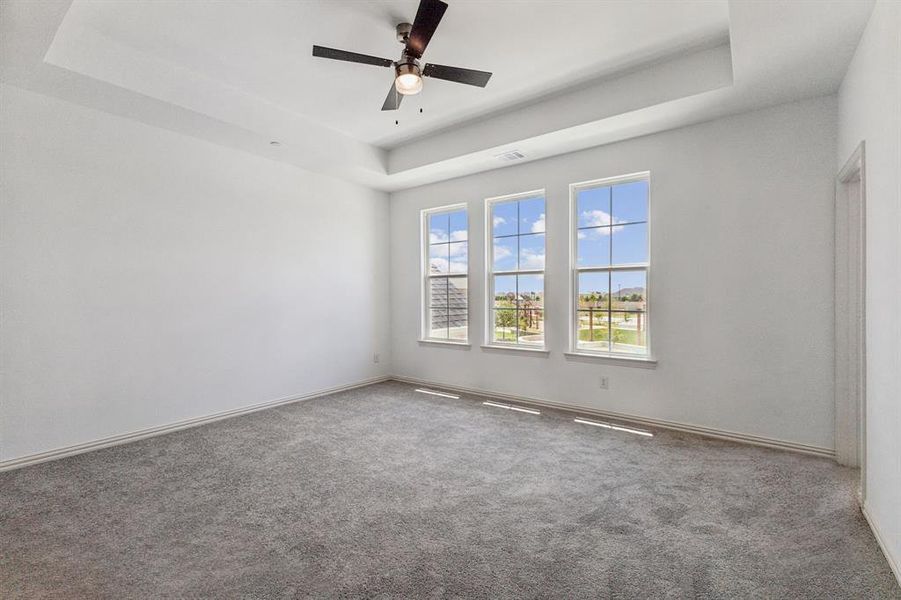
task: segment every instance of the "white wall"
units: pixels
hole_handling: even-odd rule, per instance
[[[392,343],[395,374],[436,382],[732,431],[832,449],[833,445],[833,188],[836,108],[834,96],[781,106],[548,159],[394,193],[391,201]],[[651,283],[653,351],[660,363],[652,370],[565,358],[568,342],[568,183],[642,171],[651,171],[652,266]],[[548,357],[478,348],[484,340],[484,197],[546,187],[548,240],[546,287]],[[471,349],[419,345],[420,209],[466,201],[470,212],[470,259]],[[610,375],[610,391],[598,389],[600,374]]]
[[[4,85],[0,90],[0,171],[4,175],[0,192],[0,286],[2,320],[0,402],[0,461],[200,416],[352,383],[385,374],[390,361],[388,338],[388,196],[289,166]],[[373,352],[382,353],[381,364],[373,364]]]
[[[896,572],[901,579],[901,3],[880,0],[876,5],[839,93],[839,113],[837,171],[846,161],[860,142],[865,141],[866,164],[867,290],[867,510],[894,563]]]

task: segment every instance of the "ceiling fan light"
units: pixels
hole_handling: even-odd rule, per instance
[[[422,90],[423,84],[419,67],[414,64],[402,64],[397,66],[395,85],[397,92],[403,95],[412,95],[417,94]]]
[[[395,81],[395,87],[400,94],[407,95],[413,95],[419,93],[422,89],[423,86],[421,77],[414,74],[404,74],[397,77]]]

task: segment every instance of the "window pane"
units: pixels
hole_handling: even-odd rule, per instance
[[[532,308],[544,306],[544,275],[518,275],[518,295],[520,308]]]
[[[494,258],[493,271],[509,271],[516,270],[517,266],[517,247],[518,249],[517,237],[511,237],[507,238],[494,238]]]
[[[450,312],[466,312],[468,308],[468,277],[451,277],[447,279],[447,296],[446,305]]]
[[[448,291],[448,282],[447,278],[441,277],[436,278],[431,278],[428,283],[429,295],[428,302],[430,307],[447,307]]]
[[[428,232],[426,271],[424,275],[426,288],[424,330],[422,334],[425,338],[448,339],[450,334],[456,339],[466,339],[466,316],[468,312],[468,280],[466,274],[468,270],[468,221],[467,212],[465,208],[445,212],[445,208],[428,215],[426,224]]]
[[[465,242],[460,242],[448,244],[449,250],[449,272],[454,273],[466,273],[468,270],[468,243],[464,241]]]
[[[612,200],[612,215],[615,223],[642,221],[648,221],[648,180],[613,185]]]
[[[647,263],[648,257],[647,224],[632,224],[613,227],[612,260],[612,264],[617,265]]]
[[[515,308],[517,304],[516,301],[516,292],[517,286],[516,279],[517,275],[503,275],[494,277],[494,308]]]
[[[646,314],[639,312],[612,312],[611,317],[613,344],[613,351],[640,354],[647,354],[647,327]]]
[[[433,244],[429,246],[429,260],[430,274],[444,273],[448,273],[449,263],[449,257],[448,253],[449,249],[449,245],[445,243],[441,243],[437,244]]]
[[[428,337],[443,339],[447,339],[448,334],[447,321],[447,312],[445,308],[433,308],[429,310],[429,330]]]
[[[516,341],[516,330],[517,320],[516,316],[517,310],[509,308],[494,309],[493,341],[502,341],[511,342]]]
[[[583,267],[610,266],[610,239],[611,227],[600,227],[602,228],[587,229],[579,230],[577,236],[577,267]]]
[[[532,234],[519,237],[519,270],[543,270],[545,265],[545,234]]]
[[[468,336],[468,313],[455,311],[450,311],[448,314],[448,338],[456,340],[466,340]]]
[[[468,239],[468,229],[467,212],[464,210],[453,212],[448,214],[449,224],[449,241],[464,241]]]
[[[587,308],[578,310],[578,337],[577,348],[584,349],[599,351],[609,351],[609,312],[602,309]]]
[[[447,242],[449,237],[449,219],[448,214],[443,214],[429,215],[429,239],[430,243],[440,243]]]
[[[542,345],[544,340],[544,275],[518,275],[518,300],[519,342]]]
[[[520,223],[519,234],[540,233],[545,232],[545,203],[544,198],[534,198],[519,201],[519,211]]]
[[[604,272],[590,273],[580,273],[578,277],[578,288],[579,299],[578,303],[579,309],[594,309],[607,310],[609,307],[609,273]]]
[[[514,235],[518,232],[517,223],[517,202],[505,202],[503,203],[497,203],[492,205],[492,218],[493,236],[499,236]]]
[[[613,270],[597,272],[577,272],[576,348],[596,351],[647,355],[647,269],[637,267],[649,263],[648,210],[649,182],[642,180],[585,189],[577,189],[573,207],[576,224],[575,269],[618,267],[627,266],[627,270]]]
[[[544,341],[544,309],[536,306],[521,308],[518,313],[519,321],[519,336],[518,341],[521,343],[543,345]]]
[[[612,306],[613,310],[646,310],[646,271],[613,271],[611,280]]]
[[[543,271],[545,267],[545,200],[542,195],[492,205],[492,269],[495,273],[527,270]],[[493,292],[490,330],[492,341],[543,345],[544,329],[544,299],[543,276],[494,275],[492,280]]]
[[[606,187],[584,189],[577,192],[577,202],[578,224],[578,228],[602,226],[611,224],[610,191],[610,187]]]

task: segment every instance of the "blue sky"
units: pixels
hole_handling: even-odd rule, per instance
[[[579,217],[578,227],[610,224],[609,217],[612,217],[614,223],[621,223],[647,221],[647,205],[648,181],[637,181],[618,185],[581,189],[577,197]],[[602,211],[608,218],[606,223],[597,221],[592,211]]]
[[[523,200],[497,203],[492,206],[492,217],[494,252],[494,260],[493,271],[525,270],[544,270],[545,258],[545,200],[542,196]]]
[[[516,201],[512,201],[494,204],[492,208],[493,236],[507,236],[519,234],[541,233],[545,232],[545,201],[543,197],[537,197]],[[519,215],[517,219],[517,208]]]
[[[608,289],[612,284],[612,290],[615,295],[620,289],[635,288],[646,288],[646,271],[613,271],[610,275],[611,281],[608,282],[608,272],[591,272],[579,274],[579,294],[584,294],[593,292],[608,293]]]
[[[455,212],[438,214],[429,216],[430,243],[453,241],[465,241],[467,238],[468,224],[467,219],[467,214],[465,210],[460,210]]]
[[[647,200],[648,186],[646,180],[628,183],[580,190],[577,196],[578,231],[577,253],[579,267],[618,265],[647,262],[647,224],[635,221],[647,221]],[[611,234],[612,238],[612,257],[611,252]]]
[[[579,267],[591,267],[643,263],[648,261],[647,201],[648,181],[637,181],[621,184],[579,190],[576,201],[578,221],[577,259]],[[494,249],[493,271],[543,270],[545,265],[545,199],[540,197],[494,204],[491,211]],[[465,273],[467,269],[467,214],[465,210],[429,216],[430,250],[430,263],[441,272]],[[635,287],[631,283],[622,287]]]
[[[430,265],[442,273],[466,273],[468,264],[468,251],[467,236],[468,226],[466,209],[447,213],[430,215],[428,224],[430,241],[429,256]]]

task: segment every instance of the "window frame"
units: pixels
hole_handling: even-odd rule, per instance
[[[466,202],[420,210],[420,277],[421,281],[420,290],[420,342],[429,343],[457,345],[469,345],[470,341],[471,311],[470,284],[470,253],[471,231],[468,205]],[[467,267],[465,273],[457,273],[431,274],[430,269],[430,250],[431,246],[429,224],[430,217],[440,214],[458,212],[464,210],[466,214],[467,250]],[[466,339],[438,338],[430,336],[430,300],[431,280],[438,278],[449,278],[465,276],[467,280],[466,294],[467,300],[466,318],[467,334]]]
[[[536,352],[546,352],[548,347],[547,332],[547,251],[548,229],[548,206],[546,188],[541,188],[528,191],[486,198],[484,202],[485,209],[485,270],[485,319],[484,348],[498,348]],[[519,269],[511,271],[494,271],[494,229],[492,217],[492,208],[498,204],[530,199],[539,197],[544,201],[545,228],[544,237],[545,265],[543,269]],[[542,344],[523,343],[518,340],[511,342],[494,339],[494,321],[495,315],[494,304],[494,279],[496,275],[542,275],[543,320],[545,327]],[[517,233],[516,238],[522,237],[522,233]],[[517,232],[521,224],[517,222]]]
[[[570,279],[569,286],[569,333],[570,341],[568,354],[606,359],[656,363],[652,348],[651,271],[652,266],[651,229],[651,175],[648,171],[627,174],[573,183],[569,185],[570,244],[569,255]],[[610,264],[604,267],[578,267],[578,234],[579,230],[578,197],[579,190],[617,185],[645,180],[648,184],[646,225],[647,235],[647,261],[643,263],[635,263],[619,265]],[[645,305],[644,316],[646,335],[646,353],[614,352],[608,342],[608,350],[604,351],[579,347],[579,274],[584,273],[608,273],[612,274],[618,271],[641,271],[645,271]],[[608,315],[615,312],[612,307],[607,310]],[[616,225],[612,221],[613,213],[611,206],[611,226]],[[608,294],[614,293],[608,286]],[[611,248],[613,231],[611,227]]]

